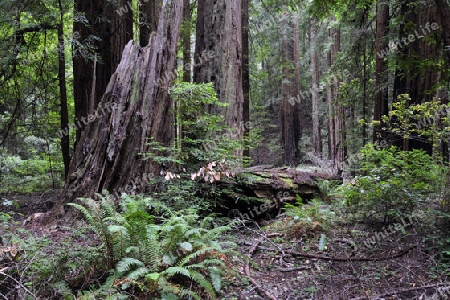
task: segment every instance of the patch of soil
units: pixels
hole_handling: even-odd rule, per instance
[[[239,252],[251,256],[257,267],[250,265],[250,275],[255,284],[249,284],[245,286],[227,287],[226,294],[220,299],[381,299],[450,299],[449,285],[445,276],[436,271],[438,264],[418,233],[420,224],[414,224],[405,229],[407,233],[395,232],[374,244],[366,242],[377,232],[371,232],[367,226],[344,224],[325,233],[328,242],[325,249],[319,250],[320,232],[313,232],[289,238],[262,230],[255,226],[244,226],[233,235],[239,246]],[[245,279],[245,265],[238,268]],[[437,298],[440,294],[444,298]]]

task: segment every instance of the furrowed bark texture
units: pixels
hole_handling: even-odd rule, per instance
[[[131,186],[134,192],[143,192],[149,174],[158,170],[157,166],[151,161],[142,159],[142,154],[150,151],[147,143],[149,138],[167,145],[171,143],[173,138],[172,117],[169,111],[172,104],[166,88],[171,84],[170,80],[160,80],[168,77],[166,73],[173,73],[176,65],[176,48],[179,37],[183,6],[182,1],[173,1],[162,7],[157,33],[151,36],[148,46],[142,48],[131,40],[124,49],[122,59],[116,71],[112,76],[96,112],[97,117],[95,121],[88,123],[77,146],[70,168],[68,179],[65,186],[66,199],[72,200],[76,197],[90,197],[95,193],[104,190],[114,192],[124,190]]]
[[[220,101],[227,102],[229,105],[211,112],[223,114],[225,119],[225,124],[232,128],[240,128],[244,119],[243,118],[244,96],[243,92],[242,67],[243,62],[242,53],[242,16],[241,12],[242,6],[241,0],[198,0],[197,25],[197,33],[195,54],[194,81],[195,83],[213,82]],[[238,130],[238,138],[241,139],[245,133]]]

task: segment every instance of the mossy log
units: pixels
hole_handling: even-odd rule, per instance
[[[222,203],[225,208],[231,211],[233,215],[248,213],[250,209],[254,214],[248,216],[256,219],[261,218],[268,213],[279,212],[280,208],[284,207],[284,203],[296,203],[299,196],[305,204],[314,197],[321,197],[318,185],[318,180],[342,180],[339,176],[312,170],[307,170],[287,168],[274,168],[269,165],[264,165],[236,170],[234,177],[222,178],[217,184],[217,188],[222,189],[222,195],[225,201]],[[259,209],[255,209],[255,207],[263,207],[264,212],[258,213]]]

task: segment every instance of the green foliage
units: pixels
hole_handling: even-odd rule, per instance
[[[330,208],[322,202],[316,199],[314,199],[310,202],[308,204],[304,204],[301,197],[297,196],[297,205],[288,204],[290,203],[285,204],[285,214],[293,219],[290,225],[297,223],[301,223],[305,225],[312,226],[317,226],[325,230],[331,223],[334,218],[334,212],[330,210]]]
[[[94,242],[86,235],[82,232],[81,228],[75,230],[72,228],[61,228],[60,230],[66,230],[72,233],[66,235],[64,240],[55,241],[44,235],[40,237],[35,237],[32,233],[22,229],[19,231],[13,229],[2,234],[3,242],[5,246],[16,248],[18,253],[15,259],[2,270],[17,281],[12,285],[14,288],[10,295],[4,288],[1,293],[9,299],[13,299],[15,294],[27,295],[22,299],[35,299],[39,298],[52,299],[73,299],[73,295],[72,290],[89,280],[89,276],[100,267],[100,254]]]
[[[336,188],[339,183],[338,181],[334,181],[321,179],[317,179],[317,187],[319,188],[321,201],[322,200],[327,203],[330,203],[331,199],[334,195],[335,192],[334,192]]]
[[[432,158],[423,151],[417,150],[405,152],[393,147],[381,149],[376,149],[374,145],[368,144],[361,151],[360,171],[353,181],[342,189],[350,210],[367,218],[377,219],[383,218],[385,222],[394,220],[408,215],[421,203],[428,201],[435,192],[442,175],[442,168],[434,162]]]
[[[0,151],[0,193],[13,192],[24,193],[28,193],[45,190],[49,188],[59,188],[62,184],[62,164],[60,159],[46,152],[24,155],[26,159],[18,155],[12,155],[9,151]],[[31,153],[35,149],[31,144],[28,149]]]
[[[207,112],[229,105],[218,100],[212,83],[200,84],[194,84],[182,82],[171,87],[170,93],[176,103],[176,109],[175,113],[179,132],[176,143],[176,148],[180,161],[194,167],[200,167],[202,163],[224,159],[234,161],[233,150],[243,148],[242,142],[234,138],[242,128],[234,129],[227,128],[224,124],[223,116]]]
[[[442,104],[440,100],[435,99],[434,101],[413,105],[408,105],[412,98],[407,94],[398,95],[398,101],[394,102],[388,116],[383,116],[382,121],[383,130],[389,130],[406,138],[422,140],[432,143],[434,148],[438,148],[441,144],[450,138],[450,106],[447,104]]]
[[[130,196],[122,195],[122,213],[116,210],[108,194],[104,196],[98,195],[100,203],[90,199],[81,199],[84,205],[70,204],[82,211],[94,231],[99,236],[104,253],[114,265],[110,277],[97,291],[85,294],[83,299],[87,299],[94,294],[104,297],[121,297],[132,291],[145,297],[157,297],[175,299],[188,295],[196,299],[200,299],[200,290],[215,299],[216,292],[220,291],[222,276],[233,272],[230,268],[229,254],[237,254],[230,248],[233,244],[217,240],[223,233],[230,229],[230,225],[226,226],[213,227],[213,219],[209,217],[202,219],[191,209],[183,210],[162,219],[160,224],[155,224],[153,217],[148,214],[149,208],[142,205],[146,202],[139,197],[134,205]]]

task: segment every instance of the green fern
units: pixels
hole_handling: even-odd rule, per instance
[[[102,293],[121,297],[126,290],[137,288],[150,298],[173,299],[188,297],[195,299],[200,299],[199,292],[207,293],[211,299],[216,299],[216,292],[221,290],[223,274],[237,274],[227,266],[226,258],[228,254],[237,255],[235,251],[231,249],[234,244],[217,240],[225,231],[229,230],[230,226],[222,226],[211,228],[212,218],[208,217],[201,220],[194,210],[188,209],[162,220],[161,224],[154,224],[153,219],[147,212],[148,202],[145,198],[138,196],[135,202],[133,197],[124,195],[120,206],[123,211],[117,211],[110,196],[96,195],[102,199],[98,202],[91,199],[80,199],[83,205],[71,204],[85,215],[86,219],[94,231],[105,246],[106,253],[114,263],[111,275],[107,281],[101,288]],[[116,285],[117,280],[123,280],[124,284]]]
[[[206,280],[205,276],[198,272],[191,269],[189,269],[182,267],[170,267],[160,274],[162,275],[160,276],[167,277],[172,277],[177,274],[185,276],[191,279],[196,283],[202,287],[203,287],[215,300],[216,296],[213,286]]]

